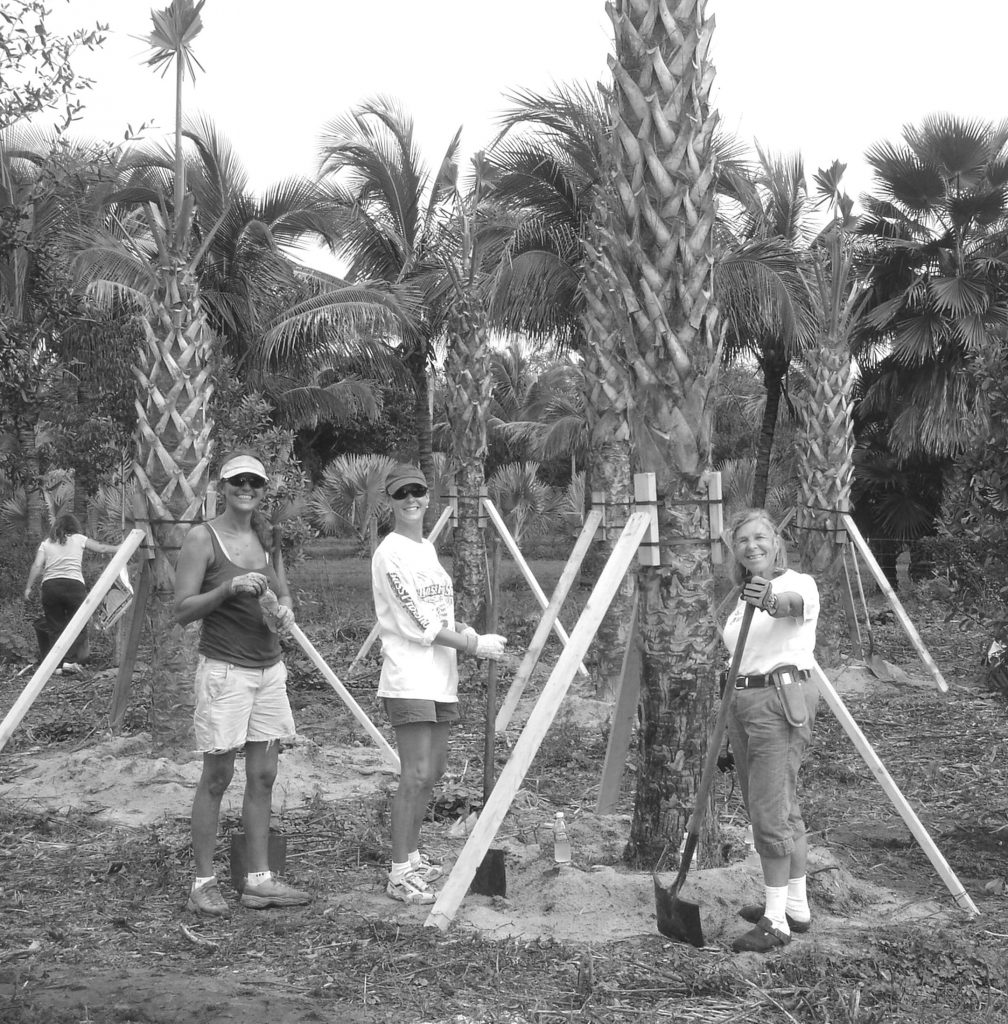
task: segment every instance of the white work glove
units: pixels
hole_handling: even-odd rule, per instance
[[[276,594],[269,589],[259,597],[259,603],[267,628],[273,633],[288,633],[295,620],[293,610],[286,606],[280,604]]]
[[[249,593],[256,597],[263,595],[268,589],[269,584],[266,576],[259,572],[249,572],[233,578],[230,582],[230,594]]]
[[[508,640],[505,636],[497,634],[487,634],[483,635],[477,635],[475,657],[483,659],[498,661],[504,656],[504,648]]]

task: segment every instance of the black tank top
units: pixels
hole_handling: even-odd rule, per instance
[[[231,595],[219,606],[203,618],[199,652],[209,658],[248,668],[266,668],[281,661],[281,650],[278,636],[268,629],[256,597],[245,593]],[[260,572],[267,577],[271,589],[276,593],[280,587],[267,551],[267,565],[260,569],[250,570],[231,561],[224,552],[214,529],[208,524],[204,524],[209,533],[213,549],[213,558],[205,573],[200,593],[207,593],[224,582],[251,571]]]

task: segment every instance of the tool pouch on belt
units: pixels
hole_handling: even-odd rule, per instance
[[[770,674],[775,688],[779,696],[786,719],[791,726],[796,727],[804,726],[808,719],[808,711],[804,690],[804,680],[808,677],[808,672],[800,672],[794,665],[785,665],[776,667]]]

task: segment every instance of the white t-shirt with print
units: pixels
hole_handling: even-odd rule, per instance
[[[383,658],[378,697],[457,702],[458,673],[455,650],[432,642],[442,628],[454,628],[454,597],[451,577],[439,562],[434,546],[427,539],[417,542],[393,531],[378,545],[372,560],[372,588]]]
[[[804,607],[802,617],[773,618],[766,612],[757,608],[753,616],[739,668],[739,675],[764,674],[781,665],[793,665],[800,670],[813,668],[816,626],[820,608],[818,589],[813,577],[789,569],[771,580],[771,589],[776,594],[791,592],[799,594],[803,598]],[[724,639],[730,654],[734,652],[746,603],[740,599],[728,618],[723,629]]]

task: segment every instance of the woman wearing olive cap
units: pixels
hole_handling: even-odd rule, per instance
[[[387,889],[389,897],[411,904],[430,904],[436,899],[430,884],[442,875],[442,868],[419,851],[419,835],[433,790],[446,768],[450,723],[459,721],[457,651],[494,660],[501,658],[507,638],[496,634],[478,635],[475,630],[455,621],[452,578],[439,562],[433,545],[423,537],[423,522],[429,499],[426,477],[415,465],[397,464],[386,477],[386,489],[395,519],[394,530],[379,544],[372,559],[372,587],[383,657],[383,663],[378,692],[395,733],[401,763],[400,778],[391,813],[392,862]]]
[[[242,906],[254,908],[301,905],[312,898],[271,875],[268,863],[268,833],[280,744],[294,739],[295,726],[286,690],[286,673],[277,632],[287,631],[294,620],[287,583],[271,562],[266,535],[258,532],[256,514],[264,498],[268,480],[263,462],[252,452],[238,452],[226,458],[219,472],[226,510],[219,517],[193,528],[185,539],[177,565],[175,585],[175,616],[180,625],[201,620],[194,720],[197,744],[203,755],[203,768],[193,803],[191,825],[196,874],[186,908],[209,916],[227,916],[230,911],[218,888],[213,863],[220,804],[232,778],[236,753],[244,748],[246,777],[242,814],[248,872],[241,897]]]

